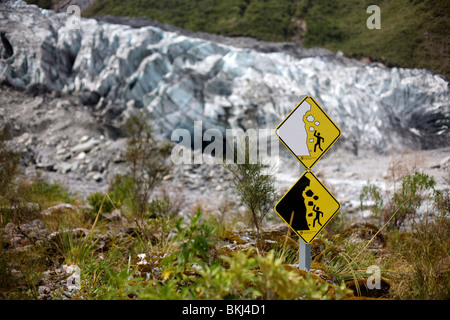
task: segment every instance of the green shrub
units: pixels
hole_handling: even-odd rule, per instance
[[[181,244],[181,253],[178,257],[178,263],[185,268],[191,264],[198,261],[199,258],[206,260],[210,260],[209,251],[209,244],[212,242],[211,237],[214,233],[215,227],[203,219],[201,211],[199,207],[195,214],[191,219],[189,226],[184,226],[181,219],[177,220],[176,225],[175,225],[178,232],[176,238]]]
[[[177,288],[182,295],[178,298],[217,300],[224,299],[242,299],[246,300],[259,299],[291,300],[296,299],[339,299],[350,292],[343,286],[339,286],[330,291],[332,285],[306,274],[306,275],[294,269],[285,268],[281,263],[280,259],[275,258],[274,254],[271,250],[266,256],[255,255],[251,250],[246,252],[240,251],[233,252],[230,256],[220,256],[224,263],[216,262],[210,265],[203,263],[195,270],[199,276],[184,277],[184,283],[189,284],[189,290],[179,290],[181,283],[177,284],[175,280],[164,282],[170,284],[168,288]],[[174,296],[168,292],[160,289],[157,291]],[[171,274],[177,273],[172,269]]]
[[[65,187],[64,187],[58,183],[51,183],[42,179],[38,179],[33,181],[30,185],[23,186],[23,188],[27,189],[34,201],[38,203],[43,207],[47,207],[59,202],[72,203],[75,201],[69,194]]]
[[[423,222],[417,224],[414,228],[413,232],[408,234],[393,233],[389,239],[389,247],[392,253],[392,258],[386,262],[386,269],[396,270],[389,275],[394,279],[392,291],[394,297],[401,299],[442,300],[446,300],[450,299],[450,265],[448,261],[450,252],[450,219],[446,216],[442,216],[429,223]]]
[[[432,177],[422,172],[415,171],[401,177],[401,184],[390,196],[387,203],[372,207],[374,213],[380,211],[384,216],[384,226],[391,232],[387,233],[389,258],[381,260],[384,270],[394,270],[387,271],[391,279],[391,293],[393,297],[404,299],[450,299],[450,268],[448,262],[450,250],[449,246],[450,226],[448,203],[449,199],[448,191],[440,191],[435,189],[436,183]],[[361,195],[362,202],[369,195],[375,198],[375,204],[382,196],[380,190],[368,185]],[[427,202],[426,212],[418,214],[419,209],[426,200]],[[406,232],[400,233],[400,228]],[[348,254],[348,248],[344,251]]]
[[[425,200],[429,199],[438,205],[446,198],[441,196],[441,192],[435,189],[436,182],[434,178],[425,173],[414,171],[414,173],[403,176],[401,187],[397,190],[395,190],[387,203],[384,203],[383,198],[388,195],[383,195],[379,188],[369,183],[364,186],[360,195],[361,209],[365,208],[365,201],[371,199],[375,202],[371,209],[375,216],[382,212],[384,221],[392,229],[400,229],[404,222],[408,221],[414,224],[417,217],[417,211]]]
[[[261,233],[262,223],[268,212],[272,210],[277,196],[275,186],[275,179],[273,174],[266,172],[266,166],[258,158],[254,164],[251,158],[251,152],[256,152],[256,150],[250,150],[250,146],[254,145],[244,137],[236,146],[233,141],[229,142],[232,147],[234,157],[232,162],[225,161],[224,166],[232,175],[232,181],[238,196],[242,204],[246,206],[252,215],[253,223],[257,231],[256,248],[260,253],[262,249],[261,244],[262,238]],[[243,151],[243,162],[239,157]],[[243,146],[243,150],[238,149]]]
[[[87,197],[87,200],[89,204],[93,207],[93,213],[95,214],[100,212],[101,213],[106,213],[111,212],[115,209],[113,204],[108,198],[105,193],[95,192]]]
[[[128,175],[133,179],[134,185],[132,198],[133,202],[133,208],[138,215],[143,218],[147,212],[149,199],[153,191],[161,182],[164,176],[170,172],[170,167],[168,163],[171,150],[170,144],[161,142],[155,136],[151,125],[152,115],[145,110],[140,112],[133,114],[128,118],[125,127],[128,133],[126,158],[130,171]]]
[[[151,216],[157,217],[168,216],[172,216],[177,213],[170,212],[170,200],[169,198],[165,198],[161,200],[156,199],[151,201],[149,205],[149,209],[148,209]]]
[[[383,197],[382,190],[378,187],[376,185],[372,184],[368,181],[367,185],[363,186],[360,196],[360,206],[361,210],[365,210],[365,201],[370,200],[374,201],[373,202],[372,210],[374,214],[378,214],[381,210],[383,206]]]
[[[402,179],[402,185],[400,190],[395,192],[391,200],[393,212],[397,211],[397,214],[395,215],[391,226],[398,229],[405,221],[407,219],[414,223],[416,216],[417,209],[421,206],[422,202],[429,197],[433,196],[434,199],[437,191],[434,188],[436,184],[434,179],[427,174],[416,171],[413,174],[407,175]]]
[[[118,174],[109,182],[108,193],[111,200],[112,200],[116,207],[120,207],[125,206],[131,211],[135,211],[136,204],[134,200],[135,196],[136,184],[134,178],[128,175],[124,175]]]

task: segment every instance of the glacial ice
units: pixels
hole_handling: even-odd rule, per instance
[[[308,94],[314,97],[342,131],[341,144],[357,149],[369,148],[383,152],[399,145],[398,141],[414,147],[427,148],[449,145],[450,105],[449,81],[442,76],[423,69],[388,68],[378,64],[369,64],[344,58],[340,55],[329,56],[296,57],[280,52],[265,53],[246,48],[240,48],[162,30],[155,27],[133,28],[129,26],[99,22],[93,19],[81,19],[81,29],[70,29],[66,24],[68,15],[24,5],[23,0],[0,3],[0,28],[14,48],[14,55],[7,59],[0,59],[0,80],[22,87],[40,82],[50,89],[68,93],[86,90],[95,91],[102,97],[124,105],[131,100],[135,100],[153,113],[159,132],[169,138],[173,130],[179,127],[192,129],[194,121],[204,120],[204,128],[275,128],[298,103],[303,95]],[[428,119],[425,126],[422,119]]]

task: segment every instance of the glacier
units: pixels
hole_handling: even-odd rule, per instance
[[[193,131],[194,121],[202,121],[204,131],[215,127],[223,131],[228,128],[255,129],[276,127],[298,103],[303,95],[311,95],[341,129],[342,135],[336,146],[356,154],[365,150],[387,153],[402,148],[431,149],[450,145],[450,98],[449,81],[443,76],[424,69],[389,68],[377,63],[372,64],[346,58],[340,53],[328,53],[312,55],[297,55],[284,52],[265,52],[256,48],[238,46],[193,36],[152,26],[135,27],[123,24],[107,23],[101,20],[81,18],[78,28],[74,29],[65,13],[57,13],[17,0],[0,4],[0,30],[3,34],[0,49],[0,82],[6,82],[16,87],[39,85],[62,94],[89,93],[94,105],[109,101],[126,106],[126,112],[133,112],[137,109],[146,108],[152,112],[158,133],[168,138],[174,129],[183,128]]]

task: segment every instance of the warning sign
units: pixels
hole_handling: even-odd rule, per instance
[[[284,119],[276,129],[276,134],[280,140],[302,164],[306,169],[311,169],[318,160],[322,157],[341,135],[341,131],[311,96],[305,96],[292,112]]]
[[[275,210],[278,214],[305,243],[310,243],[320,232],[340,209],[340,204],[334,197],[311,171],[306,171],[281,199],[275,206]]]

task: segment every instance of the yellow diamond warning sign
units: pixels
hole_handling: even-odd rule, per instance
[[[275,206],[275,210],[278,214],[305,243],[310,243],[340,209],[340,204],[334,197],[311,171],[306,171],[281,199]]]
[[[282,121],[276,129],[276,134],[280,140],[301,163],[304,167],[308,169],[312,168],[317,161],[322,157],[341,135],[341,131],[318,104],[311,96],[305,96],[292,112]]]

